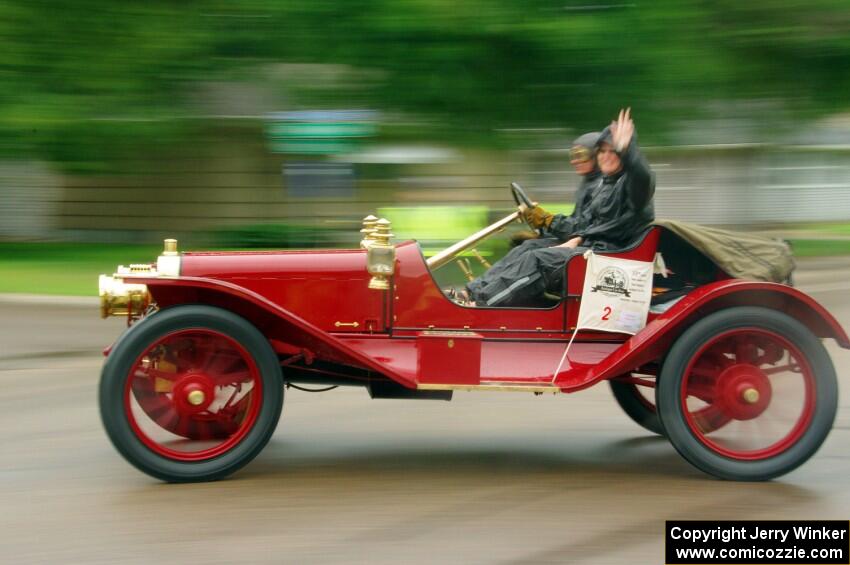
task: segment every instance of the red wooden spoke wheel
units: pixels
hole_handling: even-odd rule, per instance
[[[738,328],[719,334],[704,344],[692,359],[685,373],[681,394],[686,421],[694,436],[718,453],[737,459],[764,459],[777,455],[799,440],[811,421],[815,404],[814,377],[811,368],[798,347],[776,332],[758,328]]]
[[[737,307],[718,311],[700,320],[684,332],[670,349],[658,380],[656,402],[660,419],[671,443],[688,461],[704,471],[722,478],[738,480],[765,480],[788,472],[804,462],[816,452],[830,431],[837,408],[837,382],[833,366],[820,340],[800,322],[778,311],[755,307]]]
[[[625,413],[636,423],[647,430],[662,436],[666,435],[657,412],[655,401],[655,393],[656,379],[644,377],[635,378],[634,375],[629,375],[631,379],[640,383],[614,379],[609,381],[609,385],[616,400]],[[693,415],[700,424],[705,432],[712,431],[719,428],[728,423],[729,418],[710,402],[698,409]]]
[[[278,422],[283,402],[283,388],[279,361],[268,341],[253,325],[233,313],[209,306],[186,305],[163,310],[138,321],[116,342],[103,368],[100,387],[101,418],[112,443],[127,460],[141,470],[160,479],[176,482],[214,480],[231,474],[252,460],[268,442]]]
[[[244,436],[256,420],[262,391],[262,384],[256,364],[241,345],[226,335],[210,330],[187,329],[168,334],[148,347],[131,369],[126,383],[125,408],[134,430],[149,448],[171,458],[190,461],[212,457],[225,451]]]
[[[665,435],[653,401],[647,397],[647,392],[654,393],[653,389],[648,386],[614,380],[610,380],[609,385],[616,401],[630,419],[645,429],[659,435]]]

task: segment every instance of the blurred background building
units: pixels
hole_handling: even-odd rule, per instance
[[[394,2],[358,0],[196,2],[189,5],[155,2],[126,5],[103,1],[8,0],[0,8],[0,238],[13,241],[53,240],[137,243],[175,234],[197,245],[305,247],[355,243],[360,218],[379,209],[451,206],[484,221],[509,209],[508,183],[516,179],[540,202],[570,203],[576,183],[566,156],[572,137],[605,127],[621,106],[632,106],[641,142],[657,174],[657,216],[757,230],[801,222],[846,222],[850,217],[850,9],[846,0],[719,2],[677,1],[616,3],[587,0],[495,0]],[[432,216],[404,216],[440,221],[439,207]],[[417,236],[415,222],[404,235]]]

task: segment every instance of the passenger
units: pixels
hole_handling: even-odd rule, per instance
[[[569,216],[554,216],[537,207],[522,212],[533,226],[543,228],[546,238],[527,241],[510,252],[481,277],[467,284],[468,305],[498,307],[539,305],[546,291],[562,292],[566,265],[568,259],[589,249],[608,252],[628,247],[654,219],[653,197],[655,185],[654,176],[638,148],[629,109],[620,111],[618,119],[603,131],[595,145],[600,177],[581,186],[585,190],[577,195],[575,211]]]

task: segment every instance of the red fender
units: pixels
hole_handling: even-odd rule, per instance
[[[646,327],[627,341],[604,360],[582,372],[561,371],[554,382],[565,391],[573,391],[583,389],[599,382],[619,376],[662,357],[680,334],[696,320],[719,309],[738,306],[762,306],[785,312],[804,324],[819,338],[834,338],[841,347],[850,349],[850,340],[840,324],[827,310],[811,297],[796,289],[782,284],[729,279],[709,284],[694,290],[668,310],[648,323]]]
[[[235,284],[219,280],[195,277],[159,278],[134,278],[133,283],[145,284],[160,308],[166,308],[182,304],[201,304],[220,307],[240,315],[260,329],[272,342],[276,349],[295,354],[304,348],[309,356],[373,370],[410,388],[416,388],[415,381],[372,357],[363,354],[352,348],[341,340],[277,305],[260,295]]]

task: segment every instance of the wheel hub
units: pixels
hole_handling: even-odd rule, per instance
[[[767,375],[756,366],[748,364],[735,364],[724,370],[717,379],[717,396],[725,412],[735,420],[749,420],[757,417],[763,413],[771,402],[772,388]]]
[[[760,398],[760,395],[757,389],[753,388],[746,388],[742,394],[742,398],[746,403],[751,404],[756,404]]]
[[[196,414],[205,410],[209,407],[215,396],[215,388],[211,379],[205,375],[199,374],[188,374],[177,381],[174,386],[172,392],[172,400],[176,408],[181,414],[186,415]]]
[[[187,395],[187,399],[189,403],[194,406],[200,405],[204,402],[205,398],[205,393],[201,390],[198,389],[190,391]]]

